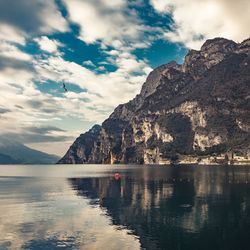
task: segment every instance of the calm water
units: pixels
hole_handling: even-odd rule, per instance
[[[250,250],[250,167],[146,167],[136,166],[126,167],[96,166],[54,166],[0,166],[0,249],[33,249],[37,250],[56,249],[133,249],[204,250]],[[120,180],[114,180],[114,172],[118,172],[122,175]]]

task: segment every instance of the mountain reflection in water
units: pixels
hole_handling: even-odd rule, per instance
[[[0,165],[0,250],[94,250],[135,250],[140,249],[197,250],[248,250],[250,230],[250,167],[194,167],[190,166],[184,167],[142,166],[80,165],[62,166],[64,165],[18,166],[10,165],[6,166]],[[119,173],[121,178],[116,181],[114,177],[114,173]]]
[[[133,170],[124,170],[121,174],[121,180],[116,180],[111,176],[95,178],[70,178],[69,181],[78,195],[90,199],[91,204],[98,204],[112,220],[113,224],[129,230],[139,237],[142,249],[168,249],[172,250],[179,249],[215,250],[220,249],[233,250],[249,249],[250,219],[250,177],[248,168],[215,167],[201,168],[180,168],[149,168]]]

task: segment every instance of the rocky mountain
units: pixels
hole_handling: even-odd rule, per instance
[[[142,164],[165,163],[178,160],[184,161],[201,161],[209,157],[233,158],[238,157],[248,158],[250,153],[250,38],[240,43],[222,38],[215,38],[205,42],[199,51],[193,50],[189,51],[182,65],[172,62],[161,66],[152,71],[143,85],[140,93],[128,103],[119,105],[110,116],[101,126],[96,125],[86,133],[81,135],[76,140],[59,163],[138,163]]]
[[[1,136],[0,139],[0,164],[52,164],[57,162],[59,158],[58,156],[48,154],[30,148],[20,143],[15,141],[11,141],[6,138]]]

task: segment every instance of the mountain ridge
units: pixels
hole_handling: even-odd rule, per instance
[[[0,138],[0,164],[51,164],[56,163],[59,159],[59,157],[55,155],[51,155],[28,147],[17,141],[12,141],[2,136]]]
[[[200,50],[189,50],[182,65],[172,62],[159,66],[150,73],[142,87],[141,92],[132,100],[125,104],[119,105],[94,133],[87,132],[79,137],[73,144],[59,163],[138,163],[148,164],[170,162],[177,159],[185,160],[190,159],[198,161],[203,160],[204,156],[209,157],[215,155],[227,159],[237,153],[238,157],[249,158],[250,126],[250,92],[250,39],[246,39],[241,43],[222,38],[216,38],[205,41]],[[88,139],[91,134],[90,144],[88,146]]]

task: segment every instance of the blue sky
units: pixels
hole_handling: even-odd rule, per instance
[[[229,0],[216,1],[212,0],[73,0],[12,0],[8,1],[0,0],[0,99],[1,135],[17,140],[39,150],[62,155],[75,138],[96,123],[101,124],[118,104],[127,102],[140,92],[140,89],[148,74],[153,68],[174,60],[181,64],[188,49],[198,49],[206,39],[221,36],[238,41],[241,41],[249,36],[248,29],[250,21],[250,5],[248,1],[242,0],[237,1]],[[68,92],[64,92],[62,86],[63,82],[67,86]]]

